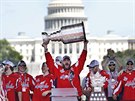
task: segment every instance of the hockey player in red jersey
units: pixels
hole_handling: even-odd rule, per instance
[[[36,84],[34,89],[34,93],[32,101],[50,101],[51,88],[55,86],[53,85],[54,77],[53,75],[49,73],[49,69],[46,64],[45,61],[42,65],[42,70],[43,74],[41,75],[36,76]]]
[[[23,101],[30,101],[31,97],[30,95],[30,91],[33,91],[34,90],[35,82],[35,81],[31,75],[26,72],[27,68],[26,64],[23,60],[19,61],[18,66],[18,73],[17,73],[19,77],[18,84],[18,85],[22,85],[18,87],[21,87],[18,89],[21,89],[21,93],[19,93],[19,99],[21,99]]]
[[[15,73],[13,72],[14,68],[14,64],[10,61],[9,60],[5,60],[5,62],[4,60],[2,64],[5,66],[5,71],[3,77],[3,83],[7,96],[8,101],[18,101],[18,96],[17,96],[19,91],[21,90],[19,89],[18,85],[16,85],[18,81],[19,76]],[[20,99],[19,101],[21,101]]]
[[[116,99],[117,99],[117,97],[121,92],[122,91],[123,91],[122,100],[120,101],[135,101],[135,70],[133,70],[134,61],[131,59],[130,58],[127,62],[126,71],[123,72],[118,78],[119,83],[118,84],[113,93],[113,98]]]
[[[47,65],[48,66],[51,73],[55,76],[56,76],[57,82],[57,88],[75,88],[73,87],[77,88],[78,94],[78,95],[80,98],[82,94],[82,90],[80,84],[80,79],[79,75],[82,70],[86,59],[87,51],[87,45],[88,41],[85,42],[84,40],[84,47],[79,59],[78,58],[78,62],[74,63],[76,64],[71,65],[71,60],[69,56],[65,55],[63,58],[62,62],[62,66],[58,65],[58,67],[56,67],[53,59],[50,53],[48,52],[47,47],[47,46],[49,42],[48,43],[44,43],[42,44],[44,48],[45,52],[46,61]]]

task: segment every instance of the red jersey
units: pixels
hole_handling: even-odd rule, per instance
[[[16,95],[18,91],[20,91],[19,87],[17,86],[18,78],[19,78],[18,75],[15,74],[17,73],[13,73],[9,75],[3,75],[3,85],[6,87],[4,87],[6,90],[8,101],[17,101],[17,95]]]
[[[32,76],[27,73],[17,73],[19,76],[18,85],[22,85],[18,87],[20,88],[18,89],[21,89],[22,95],[22,101],[30,101],[31,97],[30,99],[30,90],[33,91],[34,90],[35,82],[35,81]]]
[[[79,75],[82,70],[86,59],[87,51],[85,50],[83,50],[81,54],[79,60],[78,58],[78,62],[73,65],[72,65],[70,70],[64,70],[64,68],[63,67],[59,65],[56,67],[54,63],[54,61],[50,53],[49,52],[45,53],[46,60],[47,66],[48,66],[51,73],[56,77],[57,81],[57,87],[60,88],[73,88],[73,87],[77,88],[78,92],[78,95],[81,96],[82,94],[82,92],[80,84],[80,80]],[[71,75],[71,73],[72,71],[74,75]],[[73,80],[70,80],[71,79]]]
[[[87,89],[88,87],[92,88],[91,84],[91,80],[90,77],[91,71],[87,74],[85,84],[85,88],[83,89]],[[108,80],[110,78],[108,74],[107,75],[106,71],[102,70],[99,72],[104,78],[105,76]],[[107,79],[104,83],[104,87],[103,85],[104,89],[107,89],[108,85],[108,82]]]
[[[46,91],[51,90],[53,83],[54,78],[53,75],[49,74],[45,76],[42,75],[36,76],[36,82],[34,90],[34,93],[32,101],[50,101],[50,94],[46,95],[47,96],[42,96],[42,93]]]
[[[117,87],[115,89],[113,94],[115,95],[119,95],[123,88],[124,90],[123,89],[122,101],[135,101],[135,71],[130,72],[132,73],[123,72],[118,78],[118,82],[119,80]]]

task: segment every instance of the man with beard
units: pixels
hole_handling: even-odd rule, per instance
[[[112,98],[113,94],[112,94],[114,89],[118,82],[117,78],[119,73],[121,72],[123,66],[122,65],[118,59],[115,55],[115,53],[112,49],[108,49],[107,51],[108,55],[107,53],[106,59],[105,57],[103,63],[102,61],[102,66],[105,71],[105,68],[108,74],[109,74],[110,78],[108,81],[108,95],[107,93],[108,97],[108,101],[117,101]],[[118,101],[118,99],[116,100]]]
[[[45,43],[45,42],[41,45],[44,47],[46,60],[47,66],[49,67],[50,73],[51,73],[56,77],[57,81],[56,80],[57,84],[56,87],[59,88],[75,88],[77,89],[79,98],[83,95],[82,92],[80,84],[80,79],[79,75],[82,70],[86,59],[87,51],[87,45],[88,41],[84,41],[84,47],[79,59],[78,58],[78,62],[74,63],[76,64],[71,65],[71,61],[70,57],[66,55],[64,56],[62,61],[62,65],[58,65],[58,69],[54,64],[55,64],[53,59],[51,55],[48,51],[47,46],[49,42]]]
[[[117,97],[121,92],[123,90],[122,100],[120,101],[135,101],[135,70],[133,70],[134,66],[134,61],[131,59],[129,59],[126,64],[127,66],[126,67],[126,71],[122,71],[124,72],[118,77],[118,82],[119,80],[118,84],[113,93],[113,97],[116,101],[117,99]]]
[[[106,72],[109,74],[110,78],[108,81],[108,101],[117,101],[115,100],[114,100],[112,96],[113,96],[113,91],[118,82],[117,78],[118,76],[118,71],[116,67],[116,62],[114,60],[110,60],[108,63],[108,69],[110,69]],[[120,69],[122,67],[121,65]],[[118,99],[116,100],[118,101]]]

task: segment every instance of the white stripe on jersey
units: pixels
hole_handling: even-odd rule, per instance
[[[114,91],[113,94],[114,94],[119,90],[122,83],[122,81],[120,81],[119,85],[117,87]]]

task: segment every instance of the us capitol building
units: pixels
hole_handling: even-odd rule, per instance
[[[85,76],[88,71],[88,69],[85,65],[89,64],[92,59],[96,59],[100,61],[101,62],[103,58],[104,54],[105,56],[107,52],[107,49],[112,48],[115,52],[119,51],[123,51],[127,49],[135,49],[135,40],[129,39],[126,37],[120,37],[116,35],[108,34],[106,36],[100,37],[95,37],[90,35],[88,29],[87,22],[87,18],[84,13],[84,6],[82,2],[82,0],[51,0],[51,1],[48,6],[48,14],[49,15],[45,16],[44,22],[45,20],[45,32],[50,33],[51,33],[60,29],[62,27],[61,26],[73,24],[82,22],[83,20],[85,27],[87,40],[89,40],[88,47],[88,49],[87,60],[86,60],[84,69],[82,72],[82,76]],[[40,69],[42,62],[46,61],[45,60],[44,51],[41,45],[42,43],[42,35],[40,38],[36,38],[32,39],[29,37],[25,36],[25,33],[21,32],[19,32],[17,38],[13,39],[7,39],[10,43],[12,47],[13,47],[23,56],[23,60],[26,61],[26,62],[28,66],[28,72],[34,76],[35,76],[41,72]],[[64,44],[61,42],[52,42],[50,41],[48,49],[51,54],[52,54],[55,60],[56,55],[57,56],[63,56],[66,54],[70,56],[71,58],[72,63],[76,62],[82,51],[83,47],[83,42],[79,42],[71,44]]]

